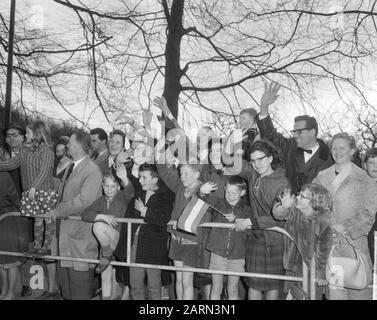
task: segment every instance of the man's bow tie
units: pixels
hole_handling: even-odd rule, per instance
[[[297,149],[303,152],[305,152],[309,154],[312,154],[312,150],[307,150],[300,148]]]

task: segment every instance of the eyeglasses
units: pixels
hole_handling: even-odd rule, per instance
[[[300,192],[298,195],[299,196],[305,199],[310,200],[311,200],[311,199]]]
[[[252,164],[255,164],[260,161],[267,157],[267,155],[264,156],[256,159],[254,159],[250,160],[251,165]]]
[[[301,129],[297,129],[291,130],[292,135],[293,134],[298,133],[296,134],[301,135],[302,131],[305,130],[310,130],[313,128],[299,128]]]
[[[20,134],[16,132],[14,133],[8,134],[7,133],[6,138],[15,138],[19,136],[20,136]]]

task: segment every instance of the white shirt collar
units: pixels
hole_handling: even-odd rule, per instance
[[[306,152],[304,152],[304,157],[305,163],[310,159],[312,158],[314,154],[318,151],[319,147],[319,146],[318,142],[317,145],[310,149],[307,149],[312,151],[312,153],[311,154]]]
[[[101,152],[99,153],[97,158],[106,152],[108,149],[107,148],[105,149]]]
[[[73,161],[74,165],[74,170],[84,159],[85,158],[88,156],[86,155],[80,159],[76,161]]]

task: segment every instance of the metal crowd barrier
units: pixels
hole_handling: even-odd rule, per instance
[[[172,266],[134,263],[131,262],[131,233],[132,224],[144,224],[143,219],[116,218],[116,221],[120,223],[127,223],[127,258],[126,262],[112,261],[110,264],[114,266],[131,267],[136,267],[174,271],[191,272],[228,275],[232,276],[247,277],[270,279],[301,282],[303,290],[311,300],[315,300],[315,287],[316,282],[315,275],[315,259],[313,258],[309,269],[303,261],[303,276],[299,277],[282,275],[263,274],[257,273],[224,271],[196,268],[176,267]],[[38,259],[46,260],[65,261],[81,262],[93,264],[98,264],[100,260],[92,259],[66,257],[46,255],[47,256],[38,256]],[[229,228],[233,225],[229,223],[218,223],[211,222],[199,224],[199,227]],[[0,255],[20,256],[21,257],[34,258],[30,255],[24,254],[24,253],[0,251]],[[20,212],[10,212],[0,216],[0,222],[7,217],[25,217],[20,214]],[[75,220],[82,221],[80,216],[71,216],[64,218],[57,218],[64,220]],[[33,218],[47,218],[47,215],[38,215]]]

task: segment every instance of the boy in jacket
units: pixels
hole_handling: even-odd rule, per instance
[[[244,232],[239,232],[229,228],[212,228],[207,241],[206,247],[211,253],[209,269],[215,270],[241,272],[245,272],[245,265],[247,234]],[[250,214],[250,208],[243,198],[246,194],[246,183],[240,176],[230,176],[227,180],[222,197],[211,196],[205,197],[205,200],[215,208],[213,216],[213,222],[221,222],[226,223],[233,222],[239,218],[247,218]],[[212,274],[212,281],[211,300],[219,300],[223,287],[223,275],[217,274]],[[239,300],[238,290],[239,276],[228,276],[227,287],[228,296],[229,300]],[[207,182],[200,187],[200,195],[207,195],[218,188],[214,182]]]

